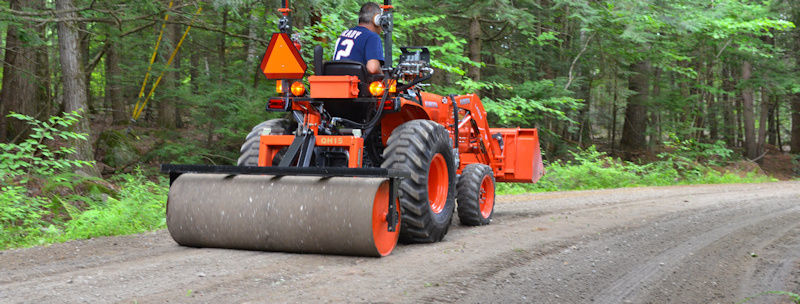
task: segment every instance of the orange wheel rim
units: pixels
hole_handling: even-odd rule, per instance
[[[391,253],[398,241],[400,226],[400,216],[399,205],[395,200],[395,209],[398,214],[398,222],[394,232],[389,232],[387,219],[389,203],[389,181],[382,183],[379,187],[373,203],[372,218],[372,230],[375,247],[381,256],[385,256]]]
[[[447,164],[444,158],[441,154],[437,153],[431,161],[428,176],[428,197],[431,208],[434,213],[441,213],[444,209],[447,200],[449,180]]]
[[[483,218],[489,218],[492,213],[495,195],[493,182],[490,176],[486,175],[483,179],[481,184],[479,201],[481,214]]]

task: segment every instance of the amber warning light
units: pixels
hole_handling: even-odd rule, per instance
[[[300,79],[304,76],[307,69],[307,65],[301,56],[295,45],[286,33],[274,33],[271,39],[268,47],[263,59],[260,67],[267,79]]]
[[[291,86],[290,90],[294,96],[302,96],[305,92],[305,87],[303,83],[298,81],[295,81]]]
[[[385,89],[384,84],[380,81],[375,81],[370,84],[369,89],[370,93],[374,96],[380,96],[384,93]]]

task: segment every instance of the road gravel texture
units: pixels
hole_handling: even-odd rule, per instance
[[[765,291],[786,291],[800,293],[800,181],[762,184],[659,187],[549,193],[499,197],[491,226],[461,227],[456,221],[443,242],[433,244],[401,245],[387,258],[375,258],[188,248],[176,245],[165,230],[133,236],[99,238],[40,247],[0,252],[0,303],[346,303],[685,303],[737,303]],[[789,297],[778,295],[757,296],[748,303],[791,303]]]

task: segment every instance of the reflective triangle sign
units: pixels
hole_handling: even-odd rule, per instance
[[[307,68],[307,65],[287,34],[283,33],[274,33],[271,39],[267,50],[265,54],[260,67],[267,79],[301,79],[304,75]]]

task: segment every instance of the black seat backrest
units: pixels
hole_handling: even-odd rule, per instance
[[[322,75],[346,75],[357,76],[361,82],[367,82],[366,76],[368,75],[365,65],[360,62],[348,60],[339,60],[337,61],[327,61],[323,63]]]

